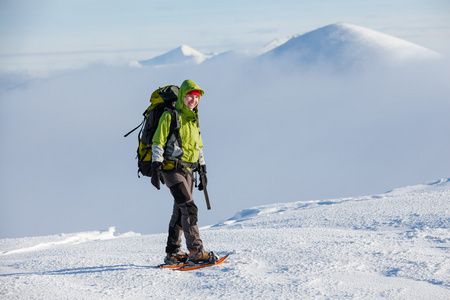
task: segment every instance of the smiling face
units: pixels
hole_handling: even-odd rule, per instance
[[[184,99],[184,103],[188,108],[192,110],[193,109],[197,106],[200,98],[198,95],[191,94],[187,94]]]

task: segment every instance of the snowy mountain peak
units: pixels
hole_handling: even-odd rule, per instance
[[[140,65],[151,66],[156,66],[169,65],[189,63],[199,64],[206,60],[209,56],[202,53],[194,49],[187,45],[184,44],[166,53],[148,60],[140,61],[139,62]]]
[[[369,47],[397,51],[399,55],[408,56],[408,55],[415,56],[413,55],[424,56],[433,56],[438,54],[435,52],[405,40],[398,38],[367,28],[346,23],[338,23],[330,25],[318,30],[318,32],[323,31],[327,31],[329,40],[362,44],[366,44]]]
[[[437,58],[439,54],[425,48],[412,43],[374,30],[359,26],[345,23],[335,23],[295,37],[264,55],[265,58],[279,58],[288,59],[292,62],[303,63],[329,63],[341,66],[347,66],[357,64],[363,62],[378,62],[383,61],[393,63],[414,60]]]
[[[187,45],[182,44],[179,48],[175,49],[180,51],[186,56],[202,56],[203,54]]]

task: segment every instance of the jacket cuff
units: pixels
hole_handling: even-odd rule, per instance
[[[163,157],[164,151],[164,150],[161,146],[157,145],[152,145],[152,162],[161,162],[161,164],[164,160],[164,155]]]

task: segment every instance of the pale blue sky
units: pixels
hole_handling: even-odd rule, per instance
[[[288,0],[266,1],[204,1],[159,1],[139,0],[135,1],[111,0],[88,1],[84,0],[40,0],[0,0],[0,70],[44,68],[58,63],[60,67],[77,66],[96,61],[112,63],[122,63],[133,60],[147,59],[166,52],[182,44],[186,44],[204,53],[234,50],[249,50],[261,47],[275,38],[301,34],[337,22],[344,22],[366,27],[410,41],[444,54],[450,54],[450,0],[382,0],[374,1],[348,0],[298,1]]]

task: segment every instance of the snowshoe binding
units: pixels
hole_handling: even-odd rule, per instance
[[[164,260],[164,264],[169,265],[177,265],[185,263],[188,259],[188,255],[185,253],[181,251],[179,251],[175,253],[167,253],[167,255]]]
[[[205,250],[201,250],[201,251],[190,252],[190,255],[187,261],[188,265],[208,264],[217,262],[219,260],[219,256],[213,252],[209,252]]]

